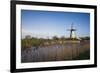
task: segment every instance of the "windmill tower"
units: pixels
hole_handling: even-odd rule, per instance
[[[70,29],[67,30],[70,31],[70,37],[71,39],[76,38],[76,32],[75,34],[76,30],[73,26],[73,22]]]

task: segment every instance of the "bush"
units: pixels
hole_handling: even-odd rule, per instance
[[[22,49],[31,48],[32,46],[37,47],[41,45],[42,45],[43,41],[43,40],[38,39],[34,38],[30,39],[22,39],[21,41],[21,45]]]

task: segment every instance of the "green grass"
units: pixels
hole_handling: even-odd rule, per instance
[[[84,53],[78,54],[80,55],[76,58],[73,59],[78,60],[83,60],[90,59],[90,50],[87,50],[89,51],[85,51]]]

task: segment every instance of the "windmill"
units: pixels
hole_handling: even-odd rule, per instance
[[[76,38],[76,34],[75,33],[76,29],[74,27],[73,29],[73,24],[72,22],[71,28],[66,30],[70,31],[70,36],[71,40],[72,38]]]

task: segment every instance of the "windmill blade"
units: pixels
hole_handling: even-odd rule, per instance
[[[71,31],[71,29],[67,29],[67,31]]]
[[[73,29],[73,24],[72,22],[71,29]]]
[[[72,29],[72,31],[76,31],[76,29]]]

